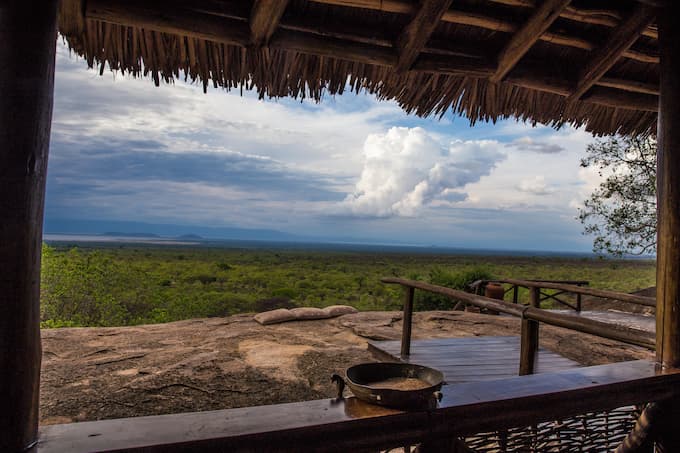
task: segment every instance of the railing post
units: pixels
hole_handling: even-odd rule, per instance
[[[577,312],[581,312],[582,308],[582,296],[579,292],[576,296],[576,310]]]
[[[535,373],[536,360],[538,355],[539,337],[539,322],[523,318],[521,322],[521,335],[520,356],[519,375],[527,375]],[[530,290],[530,302],[532,307],[540,308],[540,288],[533,286]]]
[[[518,285],[514,285],[513,288],[513,300],[512,300],[514,304],[518,304],[519,300],[518,295],[519,286]]]
[[[401,355],[402,357],[410,355],[411,332],[412,328],[412,320],[415,288],[404,286],[404,293],[403,324],[401,346]]]

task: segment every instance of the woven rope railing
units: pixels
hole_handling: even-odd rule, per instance
[[[542,423],[536,425],[500,431],[481,433],[460,439],[470,451],[476,453],[516,453],[525,452],[548,453],[594,453],[614,451],[632,430],[641,411],[636,406],[628,406],[612,410],[587,413],[565,419]]]

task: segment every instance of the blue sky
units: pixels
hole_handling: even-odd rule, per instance
[[[373,241],[478,248],[590,251],[591,239],[581,235],[581,226],[575,219],[578,206],[599,181],[597,175],[578,166],[592,137],[586,132],[567,127],[559,130],[510,121],[470,126],[468,120],[449,114],[441,120],[408,116],[393,102],[379,102],[369,95],[326,96],[320,104],[287,99],[260,101],[255,94],[210,89],[205,95],[200,87],[181,82],[156,88],[150,80],[88,70],[84,61],[70,55],[61,42],[58,46],[54,112],[46,207],[46,219],[84,219],[272,229],[316,239],[369,239]]]

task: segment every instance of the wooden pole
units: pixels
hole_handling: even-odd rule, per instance
[[[536,360],[538,355],[539,337],[539,322],[532,320],[523,318],[521,322],[520,366],[519,367],[519,375],[524,375],[533,374],[535,371]],[[533,286],[530,290],[530,302],[532,307],[540,308],[540,288]]]
[[[677,2],[672,2],[658,14],[661,63],[660,68],[660,95],[657,146],[657,194],[658,200],[657,257],[657,360],[666,367],[680,367],[680,101],[680,49],[677,45],[680,41],[680,29],[674,21],[680,13],[680,7]]]
[[[660,63],[660,87],[657,144],[657,295],[656,323],[657,361],[665,368],[672,368],[680,366],[680,101],[680,46],[680,29],[677,25],[677,17],[680,17],[680,4],[676,2],[669,2],[658,12]],[[674,400],[664,405],[664,414],[657,439],[659,450],[665,452],[680,451],[680,435],[678,431],[678,400]]]
[[[53,101],[54,64],[55,60],[57,0],[25,0],[0,3],[0,120],[0,452],[34,451],[36,447],[38,422],[40,368],[41,362],[39,288],[44,196]]]
[[[412,287],[404,287],[404,293],[403,324],[401,346],[401,356],[404,357],[410,355],[410,349],[412,325],[412,318],[414,302],[414,297],[415,289]]]

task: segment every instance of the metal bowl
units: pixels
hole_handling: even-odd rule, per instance
[[[403,363],[365,363],[350,367],[346,371],[346,380],[335,373],[331,378],[338,386],[338,397],[342,398],[342,393],[346,384],[357,398],[372,404],[402,409],[423,409],[434,408],[441,397],[440,389],[444,383],[443,374],[435,369],[419,365]],[[374,386],[373,384],[392,378],[415,378],[427,383],[428,387],[412,390],[401,390]]]

